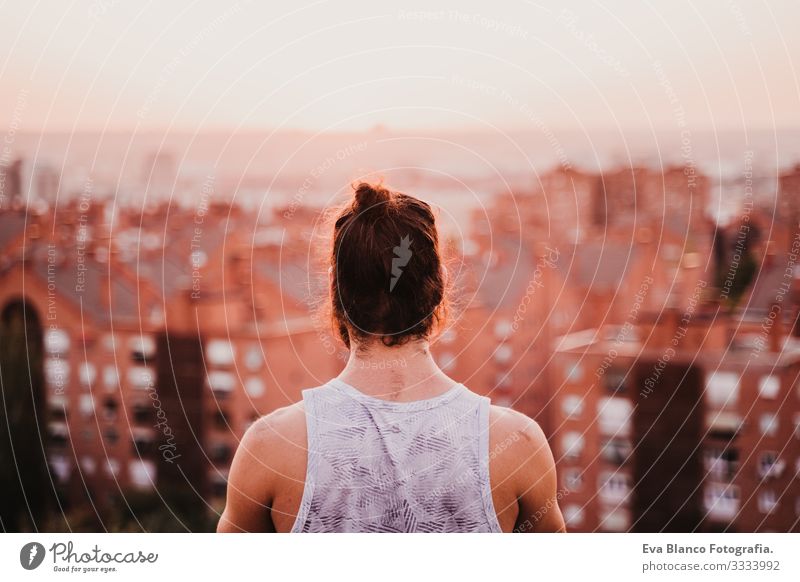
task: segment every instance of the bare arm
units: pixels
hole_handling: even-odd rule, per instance
[[[270,516],[272,472],[264,456],[265,449],[274,432],[267,418],[262,418],[249,428],[242,439],[233,459],[229,474],[225,508],[217,527],[217,533],[242,532],[273,532],[274,528]]]
[[[302,492],[306,468],[307,446],[304,404],[300,402],[277,410],[255,422],[245,434],[234,457],[229,475],[226,506],[217,528],[217,532],[264,532],[287,531],[291,528]]]
[[[511,443],[508,449],[509,455],[503,454],[497,458],[504,466],[498,468],[514,494],[518,508],[518,512],[513,531],[521,533],[538,532],[566,532],[565,524],[558,503],[557,481],[554,459],[545,435],[537,423],[525,415],[509,409],[492,408],[493,430],[496,430],[505,442]]]
[[[515,530],[519,532],[531,531],[540,532],[566,532],[565,525],[558,502],[557,479],[554,459],[546,438],[538,424],[531,420],[524,433],[531,437],[527,444],[527,453],[521,461],[521,470],[522,482],[520,494],[518,498],[520,511]]]

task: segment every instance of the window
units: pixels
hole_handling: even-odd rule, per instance
[[[582,397],[572,394],[574,395],[568,395],[563,398],[561,402],[561,407],[563,415],[567,418],[578,418],[582,414],[584,406],[584,402]]]
[[[95,403],[93,398],[91,394],[84,394],[80,396],[79,403],[79,410],[82,416],[86,418],[90,417],[93,415],[95,407]]]
[[[600,499],[608,503],[619,504],[627,500],[630,490],[630,479],[626,474],[617,472],[605,472],[600,474],[598,484],[599,490],[598,492]]]
[[[156,466],[154,462],[149,460],[135,459],[130,462],[128,469],[131,485],[135,488],[141,490],[149,490],[154,488],[157,472]]]
[[[569,504],[564,507],[563,515],[567,526],[570,527],[578,527],[584,522],[584,510],[582,506],[575,504]]]
[[[119,439],[119,433],[114,427],[110,427],[104,431],[104,437],[109,445],[113,445],[117,443]]]
[[[626,373],[624,370],[617,368],[608,369],[603,378],[604,386],[607,392],[612,394],[623,393],[625,392],[625,379]]]
[[[94,458],[87,456],[81,457],[80,465],[82,469],[85,473],[89,475],[93,475],[96,470],[97,464]]]
[[[582,473],[580,469],[568,469],[563,472],[564,478],[564,486],[572,492],[576,492],[580,490],[582,486],[583,482],[583,478]]]
[[[495,325],[494,331],[495,335],[498,339],[502,339],[506,338],[510,336],[513,330],[513,325],[509,320],[505,319],[499,319]]]
[[[777,415],[772,413],[764,413],[759,418],[759,428],[762,434],[767,437],[772,437],[776,436],[779,424],[779,421]]]
[[[708,515],[709,519],[728,522],[736,518],[739,510],[740,500],[739,488],[737,486],[717,483],[708,483],[704,490],[704,507]]]
[[[62,422],[52,422],[48,424],[48,430],[49,442],[52,447],[56,449],[64,448],[68,444],[69,432],[66,423]]]
[[[759,381],[759,395],[764,398],[769,399],[774,399],[777,397],[780,390],[780,377],[773,375],[764,375]]]
[[[80,382],[83,387],[89,388],[93,385],[97,375],[97,370],[95,365],[89,362],[82,362],[78,369],[78,374]]]
[[[67,354],[69,350],[70,342],[67,332],[61,329],[48,329],[44,335],[44,350],[48,355],[57,356],[61,356]]]
[[[601,448],[601,452],[603,459],[610,463],[617,465],[623,465],[631,453],[631,447],[629,442],[623,439],[616,438],[612,438],[604,441]]]
[[[235,356],[235,350],[233,344],[228,340],[216,339],[209,341],[206,347],[206,357],[210,365],[219,366],[228,366],[233,365]]]
[[[119,473],[120,469],[120,462],[114,458],[110,457],[106,459],[105,466],[105,470],[108,476],[112,477],[116,477]]]
[[[130,337],[128,344],[132,361],[136,362],[145,363],[155,357],[156,351],[156,346],[154,338],[148,335],[143,335],[139,336]]]
[[[249,346],[244,357],[244,364],[247,369],[251,371],[256,371],[261,368],[263,361],[261,350],[259,344],[254,344]]]
[[[156,449],[154,440],[149,431],[145,432],[140,429],[137,429],[134,434],[131,443],[132,455],[136,457],[146,457],[155,453]]]
[[[580,456],[584,446],[584,438],[579,432],[571,431],[564,434],[561,439],[561,449],[563,458],[576,459]]]
[[[513,353],[512,348],[506,344],[502,344],[497,347],[494,354],[495,360],[499,363],[506,363],[510,361]]]
[[[208,373],[207,380],[208,384],[218,397],[234,391],[236,384],[236,377],[231,372],[213,371]]]
[[[775,491],[767,489],[764,489],[758,492],[758,505],[760,513],[770,514],[776,511],[778,507],[778,500]]]
[[[251,377],[246,380],[245,385],[245,389],[248,395],[255,398],[263,395],[265,391],[265,387],[264,383],[262,379],[258,377]]]
[[[731,408],[735,406],[738,398],[740,375],[732,372],[714,372],[707,377],[706,386],[706,398],[708,403],[716,408]]]
[[[566,376],[568,381],[573,382],[578,382],[583,376],[583,368],[579,362],[573,362],[575,363],[568,364],[566,368]]]
[[[708,436],[720,440],[731,440],[736,437],[743,425],[742,417],[736,413],[721,411],[713,411],[706,414],[706,423],[708,430]]]
[[[150,321],[153,325],[159,326],[163,324],[164,318],[164,314],[162,309],[157,306],[153,306],[150,313]]]
[[[108,365],[103,368],[103,382],[107,390],[112,391],[116,390],[119,385],[119,376],[118,371],[116,367],[112,365]]]
[[[52,471],[55,475],[58,481],[63,483],[67,482],[72,470],[72,466],[68,458],[63,455],[59,454],[52,456],[49,463]]]
[[[604,510],[601,514],[601,521],[600,526],[604,531],[613,532],[624,532],[628,530],[630,526],[630,513],[625,507],[615,507]]]
[[[733,479],[738,469],[738,461],[739,455],[738,450],[729,447],[727,448],[712,448],[704,451],[704,465],[706,472],[716,480],[729,482]]]
[[[112,421],[116,420],[117,416],[118,404],[114,398],[108,397],[103,401],[103,415],[105,420]]]
[[[47,358],[44,365],[44,369],[46,381],[50,388],[59,391],[64,390],[69,381],[69,377],[70,367],[68,362],[59,358]]]
[[[144,366],[133,366],[128,371],[127,377],[130,384],[136,388],[145,390],[152,389],[155,383],[155,374],[151,368]]]
[[[602,434],[609,435],[629,436],[631,431],[631,419],[633,412],[633,407],[631,401],[625,398],[605,397],[598,402],[598,411],[599,429]]]
[[[765,451],[759,456],[758,467],[758,476],[763,479],[778,478],[781,476],[785,468],[785,462],[779,459],[778,454],[772,451]]]
[[[146,402],[135,402],[132,406],[132,415],[135,424],[143,424],[151,422],[151,410],[154,410],[150,404]]]
[[[67,421],[68,403],[64,396],[56,394],[52,396],[48,399],[48,406],[50,413],[50,419],[57,421]]]

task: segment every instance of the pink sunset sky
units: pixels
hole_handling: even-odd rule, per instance
[[[445,128],[490,128],[675,129],[682,124],[695,128],[794,128],[800,121],[800,82],[798,78],[800,3],[793,1],[600,1],[576,3],[543,1],[402,3],[316,1],[291,3],[229,2],[126,2],[111,0],[69,3],[51,1],[5,3],[0,24],[0,127],[29,131],[232,128],[263,129],[357,130],[379,126],[402,129]]]

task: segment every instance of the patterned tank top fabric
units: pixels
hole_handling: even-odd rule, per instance
[[[432,399],[407,402],[393,402],[370,397],[336,378],[325,385],[303,391],[309,445],[307,471],[303,497],[292,532],[501,532],[493,504],[489,476],[489,399],[475,394],[460,384]]]

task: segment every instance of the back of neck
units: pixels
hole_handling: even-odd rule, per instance
[[[387,347],[377,340],[368,344],[352,344],[349,360],[338,379],[352,386],[368,396],[400,402],[426,399],[441,395],[457,383],[444,374],[433,359],[428,342],[423,340],[408,342],[399,346]]]

